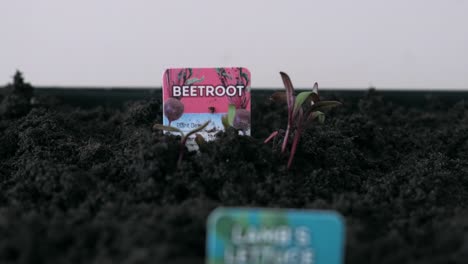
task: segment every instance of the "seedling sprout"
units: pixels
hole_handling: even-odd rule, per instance
[[[232,127],[236,129],[236,130],[240,130],[245,135],[247,130],[250,128],[250,124],[251,120],[249,111],[245,109],[236,109],[236,107],[234,104],[230,104],[228,109],[228,113],[226,115],[222,116],[222,123],[225,129]]]
[[[175,127],[162,125],[163,124],[155,124],[152,129],[166,131],[178,133],[181,135],[180,147],[178,160],[177,162],[177,166],[179,167],[182,161],[185,150],[185,146],[188,138],[192,135],[196,133],[201,131],[207,127],[210,122],[211,121],[208,121],[203,124],[197,128],[188,132],[187,134],[184,134],[183,131]]]
[[[288,146],[289,138],[292,137],[292,142],[287,167],[290,168],[294,158],[301,136],[306,124],[310,123],[316,120],[321,123],[323,123],[325,119],[325,115],[322,111],[341,105],[341,103],[337,101],[320,101],[318,89],[318,83],[314,84],[312,91],[301,92],[296,97],[294,94],[294,88],[288,75],[284,72],[280,72],[286,91],[287,92],[278,92],[272,95],[271,99],[278,102],[282,102],[286,101],[288,108],[288,118],[286,130],[282,140],[281,153],[285,153]],[[280,135],[280,131],[274,131],[263,143],[267,143],[279,135]]]

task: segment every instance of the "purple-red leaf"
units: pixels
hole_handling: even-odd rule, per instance
[[[316,81],[312,89],[312,93],[311,98],[312,96],[312,101],[315,103],[320,101],[318,86],[318,84]]]
[[[295,97],[294,96],[294,89],[291,81],[289,77],[286,73],[282,72],[280,72],[286,91],[286,96],[288,108],[288,123],[283,142],[281,152],[284,153],[287,145],[291,127],[293,119],[293,110]]]
[[[288,108],[288,119],[292,119],[292,115],[295,97],[294,99],[294,89],[291,81],[289,76],[285,73],[284,72],[280,72],[286,91],[286,97]],[[288,123],[291,123],[291,120],[288,120]]]

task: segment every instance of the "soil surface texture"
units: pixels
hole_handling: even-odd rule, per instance
[[[206,218],[217,206],[248,206],[338,210],[345,218],[347,226],[346,249],[346,264],[375,263],[468,263],[468,121],[467,106],[464,101],[446,102],[435,96],[420,95],[420,103],[412,105],[370,90],[357,98],[347,98],[329,92],[322,97],[341,101],[344,105],[328,113],[324,124],[314,124],[306,129],[291,169],[286,169],[287,157],[281,155],[273,144],[263,144],[263,140],[274,130],[286,127],[286,108],[268,100],[268,93],[252,94],[252,137],[239,136],[232,130],[220,134],[217,140],[202,146],[200,154],[187,153],[180,167],[176,168],[179,137],[163,136],[151,126],[162,121],[162,104],[158,98],[129,102],[120,107],[79,108],[47,96],[32,96],[28,86],[13,90],[11,86],[0,95],[0,263],[204,263]]]

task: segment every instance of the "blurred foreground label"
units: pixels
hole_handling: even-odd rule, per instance
[[[339,264],[343,262],[345,228],[343,219],[340,215],[332,211],[308,210],[251,209],[233,208],[218,208],[209,216],[207,230],[207,264]]]
[[[250,109],[251,103],[250,96],[251,74],[246,68],[238,67],[231,67],[229,68],[175,68],[167,69],[163,75],[163,124],[167,126],[172,126],[180,130],[185,134],[209,121],[209,125],[204,130],[197,133],[202,136],[208,141],[214,139],[217,132],[225,129],[222,122],[222,116],[227,116],[229,105],[233,105],[236,110],[236,119],[234,122],[241,133],[246,135],[250,135]],[[189,140],[187,145],[194,144],[192,136]]]

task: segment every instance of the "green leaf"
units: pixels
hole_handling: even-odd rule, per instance
[[[294,109],[295,114],[298,110],[307,99],[313,92],[300,92],[296,97]]]
[[[179,133],[183,135],[183,132],[179,129],[171,126],[167,126],[160,124],[155,124],[153,127],[154,130],[163,130],[171,132],[175,132]]]
[[[228,116],[227,115],[223,115],[221,118],[221,120],[225,131],[226,130],[230,127],[228,120]]]
[[[317,111],[312,112],[308,117],[307,120],[309,122],[313,121],[317,119],[318,122],[320,123],[324,123],[325,119],[325,114],[323,112]]]
[[[232,126],[234,121],[236,110],[235,105],[231,104],[229,106],[227,119],[228,121],[229,126]]]
[[[321,101],[317,102],[311,107],[311,111],[322,111],[331,109],[338,106],[342,105],[342,103],[337,101]]]
[[[198,82],[202,82],[204,80],[204,76],[200,78],[193,77],[195,78],[191,78],[186,81],[186,85],[190,85]]]

